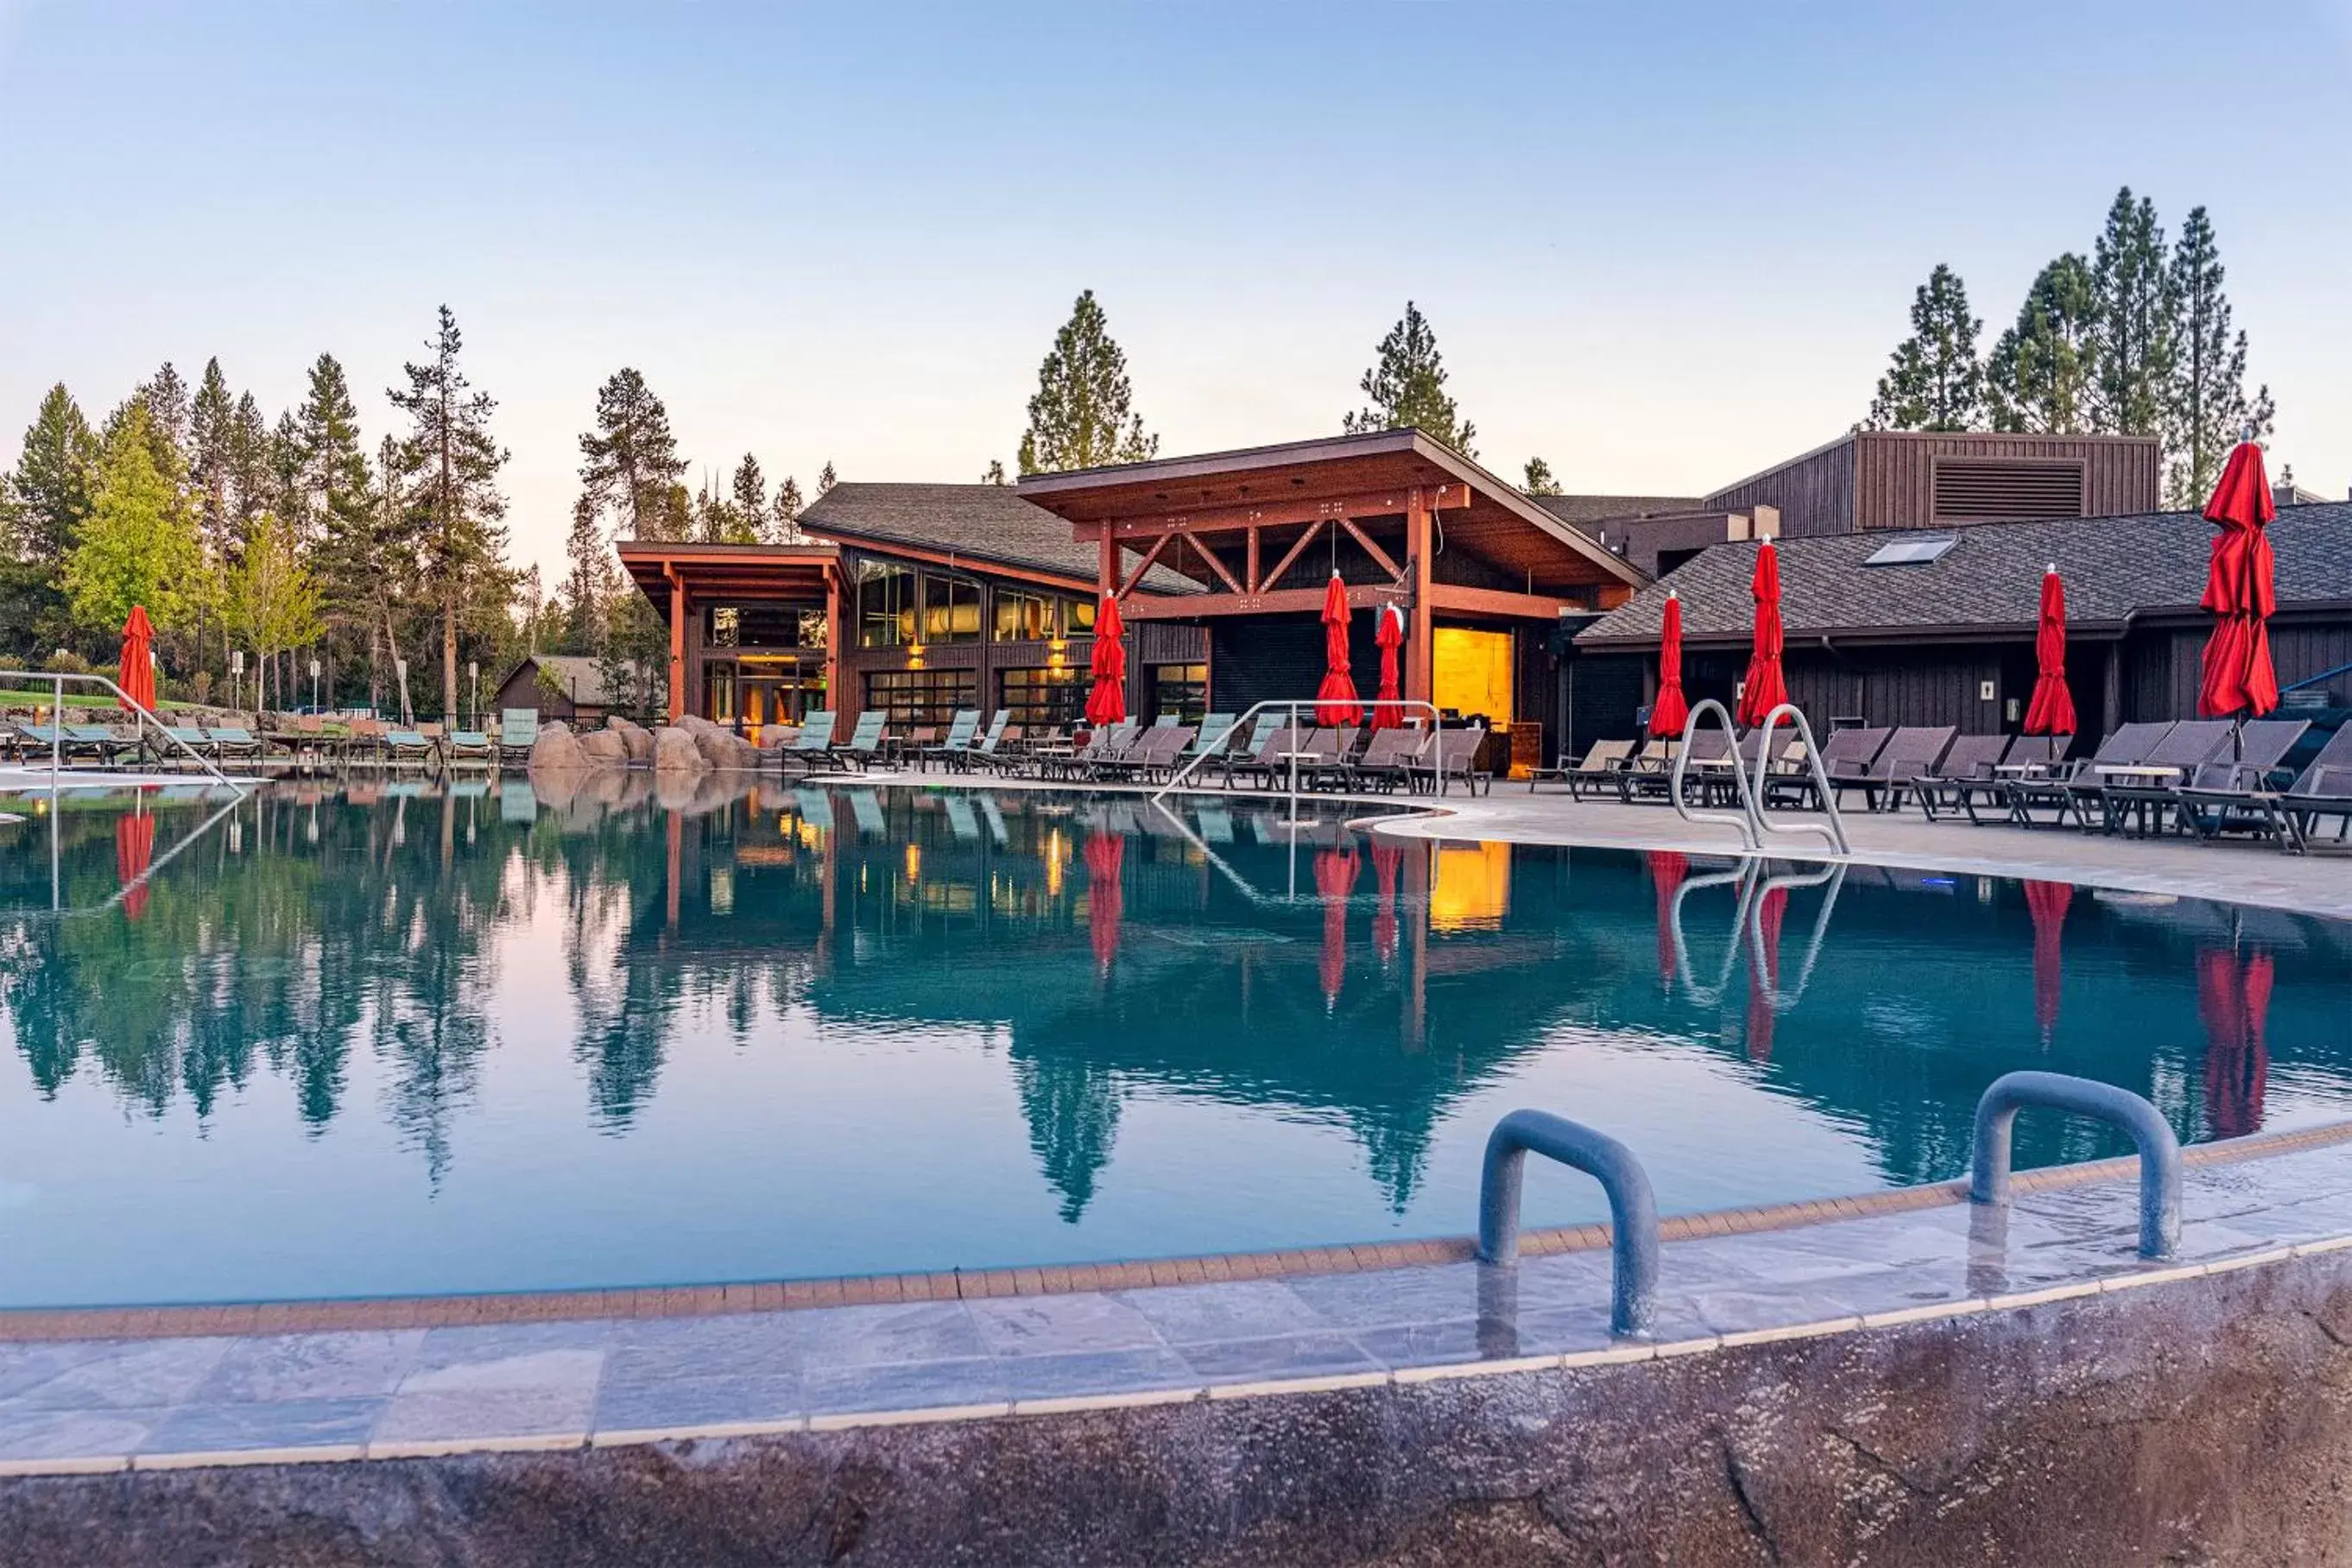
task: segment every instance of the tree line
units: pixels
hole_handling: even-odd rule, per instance
[[[343,367],[331,353],[313,362],[301,404],[270,421],[251,391],[235,392],[215,356],[193,389],[168,362],[93,426],[62,382],[45,395],[14,470],[0,479],[0,658],[66,670],[111,666],[131,607],[143,605],[156,627],[163,689],[196,701],[225,700],[240,656],[250,658],[243,696],[257,706],[292,707],[305,692],[306,664],[318,661],[317,693],[329,704],[359,700],[410,718],[418,703],[407,673],[411,657],[438,662],[440,713],[461,713],[460,659],[495,658],[526,633],[509,612],[529,577],[509,567],[499,473],[509,458],[489,429],[496,401],[467,380],[456,317],[443,306],[423,355],[385,395],[394,421],[371,453]]]
[[[2042,267],[2029,288],[2014,321],[1980,358],[1981,321],[1971,314],[1965,285],[1949,265],[1938,264],[1917,290],[1911,310],[1912,333],[1895,347],[1862,427],[1875,429],[2156,436],[2163,445],[2166,501],[2176,508],[2201,505],[2242,431],[2270,435],[2276,412],[2267,387],[2246,391],[2247,337],[2233,326],[2213,223],[2204,206],[2192,207],[2169,247],[2151,198],[2120,189],[2088,256],[2068,250]]]

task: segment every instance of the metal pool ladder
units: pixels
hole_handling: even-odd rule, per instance
[[[1762,723],[1752,780],[1740,761],[1737,732],[1730,714],[1717,700],[1706,699],[1692,706],[1672,768],[1668,799],[1685,821],[1727,826],[1738,830],[1745,848],[1759,852],[1774,834],[1812,833],[1821,835],[1840,856],[1851,854],[1840,811],[1808,721],[1794,705],[1783,702],[1771,710]],[[1805,748],[1806,763],[1824,814],[1822,821],[1780,821],[1768,816],[1761,805],[1769,773],[1772,733],[1785,716],[1793,725]],[[1692,809],[1685,797],[1685,784],[1692,741],[1710,714],[1723,731],[1728,748],[1728,767],[1739,809],[1738,814]]]
[[[1692,706],[1672,765],[1669,781],[1669,800],[1685,821],[1733,826],[1740,835],[1743,846],[1751,852],[1761,847],[1761,819],[1748,776],[1738,763],[1736,730],[1728,711],[1717,700],[1706,699]],[[1730,760],[1729,770],[1741,807],[1739,814],[1693,810],[1686,801],[1685,785],[1691,744],[1703,721],[1711,713],[1724,732]]]

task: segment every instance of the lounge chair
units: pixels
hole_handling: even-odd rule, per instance
[[[1579,796],[1581,783],[1604,783],[1614,788],[1616,772],[1631,760],[1637,742],[1631,740],[1597,740],[1580,761],[1561,752],[1555,766],[1532,768],[1529,773],[1529,794],[1534,795],[1541,783],[1550,781],[1565,782],[1572,797]]]
[[[1087,743],[1067,756],[1041,759],[1040,776],[1076,779],[1098,776],[1098,771],[1125,758],[1141,732],[1139,725],[1131,721],[1095,727]]]
[[[1430,784],[1436,794],[1444,795],[1455,779],[1463,783],[1466,792],[1474,795],[1481,793],[1481,785],[1491,790],[1491,775],[1476,767],[1476,755],[1488,733],[1483,726],[1473,725],[1467,728],[1440,731],[1428,754]]]
[[[1687,742],[1685,790],[1703,802],[1737,790],[1731,779],[1732,741],[1720,729],[1712,727],[1697,731]],[[1672,785],[1673,762],[1670,752],[1665,764],[1654,773],[1621,779],[1621,791],[1627,801],[1654,796],[1662,801],[1667,800]]]
[[[2283,847],[2291,852],[2309,853],[2314,847],[2315,831],[2323,821],[2331,818],[2338,825],[2334,842],[2343,844],[2352,833],[2352,722],[2338,728],[2293,783],[2269,807],[2275,813]]]
[[[1010,710],[999,710],[992,718],[989,727],[961,759],[968,768],[1006,771],[1018,760],[1021,727],[1009,724]]]
[[[1897,728],[1868,767],[1865,778],[1860,784],[1867,810],[1900,810],[1906,790],[1915,788],[1920,776],[1932,773],[1955,737],[1956,727],[1947,726],[1906,726]],[[1846,786],[1832,780],[1842,805]]]
[[[1270,786],[1282,752],[1297,749],[1307,733],[1277,717],[1262,714],[1255,732],[1243,747],[1228,752],[1224,759],[1224,781],[1227,788],[1233,787],[1236,776],[1254,778]]]
[[[465,760],[475,760],[488,763],[494,763],[498,750],[488,732],[472,731],[452,730],[444,741],[444,760],[450,764]]]
[[[2170,787],[2187,780],[2204,763],[2228,760],[2235,745],[2235,726],[2226,719],[2176,722],[2158,743],[2148,751],[2141,764],[2147,768],[2173,770],[2169,777],[2133,774],[2101,774],[2095,770],[2074,785],[2078,813],[2088,823],[2088,803],[2096,803],[2102,826],[2110,833],[2133,827],[2140,834],[2161,830],[2165,825]]]
[[[1194,771],[1195,778],[1206,773],[1209,765],[1206,760],[1220,757],[1237,738],[1235,715],[1229,713],[1212,713],[1205,716],[1192,742],[1180,761],[1178,771],[1200,760],[1200,764]]]
[[[2010,781],[2004,791],[2010,821],[2021,826],[2063,825],[2070,816],[2088,826],[2075,786],[2082,782],[2095,787],[2100,777],[2093,771],[2098,767],[2131,764],[2144,761],[2149,752],[2174,726],[2169,722],[2126,722],[2104,739],[2090,757],[2075,759],[2072,763]],[[2053,815],[2047,825],[2033,816],[2035,809],[2050,809]]]
[[[265,744],[262,739],[245,727],[238,725],[208,726],[207,736],[216,759],[223,761],[236,759],[259,759],[265,752]]]
[[[1821,746],[1820,758],[1822,773],[1842,801],[1844,789],[1863,787],[1874,781],[1873,765],[1895,732],[1891,728],[1864,726],[1832,731]],[[1822,805],[1811,768],[1797,773],[1769,775],[1765,782],[1762,803],[1765,806],[1791,805],[1818,810]]]
[[[951,767],[971,749],[979,729],[981,715],[977,709],[956,710],[943,736],[916,749],[915,757],[918,766],[927,771],[934,761],[945,767]]]
[[[519,760],[526,763],[537,741],[540,721],[537,709],[509,709],[501,710],[497,759],[501,763]]]
[[[1413,768],[1420,763],[1432,731],[1412,726],[1394,726],[1375,731],[1362,753],[1348,765],[1348,784],[1354,790],[1376,789],[1383,793],[1393,792],[1400,784],[1409,784]]]
[[[831,741],[836,716],[830,710],[817,710],[805,715],[797,734],[789,744],[777,748],[779,764],[788,768],[797,767],[805,773],[837,771],[840,765],[833,754]]]
[[[1999,775],[1996,772],[2012,743],[2011,736],[1997,734],[1965,734],[1955,737],[1936,769],[1915,777],[1913,784],[1926,819],[1937,820],[1939,807],[1948,812],[1959,812],[1961,794],[1993,785]]]
[[[868,710],[860,712],[848,740],[831,748],[831,753],[839,765],[862,771],[871,767],[882,756],[885,747],[887,715],[884,710]]]
[[[2311,727],[2308,720],[2251,721],[2238,729],[2232,755],[2200,764],[2182,779],[2147,785],[2121,785],[2108,791],[2109,811],[2129,808],[2143,794],[2160,796],[2156,808],[2159,820],[2168,810],[2177,829],[2208,841],[2226,832],[2242,831],[2277,836],[2283,831],[2269,801],[2294,781],[2295,770],[2283,765]]]
[[[421,726],[414,729],[392,729],[385,731],[380,739],[381,749],[388,765],[397,767],[409,763],[420,763],[429,767],[438,765],[440,752],[437,742]]]
[[[1679,736],[1649,736],[1643,739],[1622,766],[1617,770],[1612,781],[1622,802],[1629,803],[1654,794],[1663,799],[1670,778],[1673,763],[1681,744]]]
[[[1156,725],[1140,732],[1132,747],[1124,755],[1096,764],[1097,778],[1134,779],[1150,783],[1156,776],[1171,774],[1181,763],[1185,751],[1197,732],[1186,725]]]
[[[197,758],[209,760],[214,756],[215,749],[210,737],[202,727],[191,725],[169,725],[163,727],[156,750],[158,763],[184,759],[192,753]]]

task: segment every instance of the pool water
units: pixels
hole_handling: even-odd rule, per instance
[[[618,776],[544,799],[527,783],[270,788],[241,802],[189,789],[15,803],[0,832],[0,1306],[134,1303],[703,1282],[1143,1257],[1468,1232],[1482,1142],[1501,1113],[1534,1105],[1594,1122],[1636,1150],[1669,1213],[1948,1179],[1963,1170],[1974,1100],[1995,1075],[2026,1066],[2084,1074],[2149,1094],[2188,1140],[2337,1118],[2352,1108],[2352,930],[2292,914],[2042,884],[1778,863],[1743,876],[1729,859],[1372,838],[1326,816],[1289,832],[1278,809],[1008,791],[702,785],[670,799]],[[2021,1163],[2122,1152],[2101,1130],[2030,1114],[2018,1129]],[[1599,1191],[1573,1173],[1530,1168],[1528,1224],[1601,1218]]]

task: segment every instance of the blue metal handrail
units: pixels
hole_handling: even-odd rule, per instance
[[[1651,1184],[1640,1163],[1625,1145],[1592,1128],[1541,1110],[1521,1110],[1507,1114],[1496,1125],[1486,1148],[1481,1183],[1479,1257],[1486,1265],[1508,1268],[1516,1266],[1525,1155],[1531,1151],[1588,1173],[1601,1182],[1612,1209],[1612,1331],[1619,1336],[1645,1337],[1654,1330],[1660,1232]]]
[[[1998,1078],[1981,1098],[1975,1117],[1970,1197],[1977,1204],[2005,1204],[2011,1173],[2012,1124],[2019,1110],[2027,1105],[2043,1106],[2108,1121],[2131,1134],[2140,1158],[2139,1251],[2151,1259],[2170,1257],[2177,1248],[2181,1223],[2181,1157],[2178,1139],[2157,1108],[2145,1098],[2112,1085],[2074,1076],[2041,1071],[2018,1071]]]

